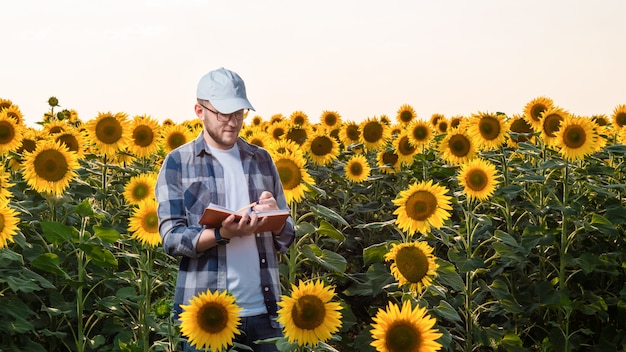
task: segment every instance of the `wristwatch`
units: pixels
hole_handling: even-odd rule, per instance
[[[230,239],[221,237],[219,227],[218,227],[214,229],[214,236],[217,244],[220,245],[225,245],[229,243],[230,241]]]

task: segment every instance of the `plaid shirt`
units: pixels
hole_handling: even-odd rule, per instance
[[[224,173],[221,164],[211,153],[201,133],[196,139],[174,150],[165,158],[157,180],[155,192],[158,203],[159,230],[165,252],[171,256],[180,257],[174,301],[175,315],[176,320],[181,310],[180,305],[186,305],[193,296],[208,289],[223,291],[227,289],[226,246],[215,246],[204,252],[196,253],[196,244],[204,227],[197,222],[208,203],[225,204]],[[279,236],[273,236],[271,232],[259,233],[255,235],[260,261],[261,289],[268,312],[275,320],[278,301],[281,295],[277,251],[285,253],[293,241],[295,234],[293,221],[290,217]],[[276,167],[268,152],[260,147],[249,144],[240,138],[237,142],[240,153],[243,168],[248,184],[250,200],[258,199],[261,193],[266,190],[272,193],[281,209],[287,208],[286,199]]]

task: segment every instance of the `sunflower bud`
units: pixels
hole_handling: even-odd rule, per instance
[[[51,107],[55,107],[59,105],[59,102],[57,98],[53,96],[48,99],[48,103]]]

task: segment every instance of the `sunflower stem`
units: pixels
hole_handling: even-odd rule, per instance
[[[473,347],[473,320],[474,322],[472,305],[473,299],[473,270],[470,270],[465,273],[465,328],[466,336],[465,351],[472,351]],[[465,245],[466,253],[466,260],[470,260],[473,256],[473,252],[472,247],[474,228],[471,212],[473,203],[472,199],[466,198],[467,209],[464,210],[466,229],[466,241]]]
[[[561,212],[562,217],[561,230],[561,235],[559,251],[559,292],[562,297],[565,293],[567,288],[566,285],[566,265],[565,256],[569,245],[568,240],[567,225],[567,217],[566,213],[568,202],[568,193],[569,189],[568,185],[569,169],[569,163],[567,160],[564,170],[562,204],[563,209]],[[569,307],[562,307],[561,312],[563,313],[562,322],[564,325],[564,351],[569,351],[569,318],[570,314],[568,313]],[[564,302],[562,298],[560,302]]]

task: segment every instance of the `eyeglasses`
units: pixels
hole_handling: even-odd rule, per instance
[[[244,117],[244,112],[245,111],[241,110],[228,114],[224,114],[217,111],[211,109],[199,103],[200,106],[216,115],[217,120],[220,122],[228,122],[234,117],[237,122],[239,122],[243,121]]]

